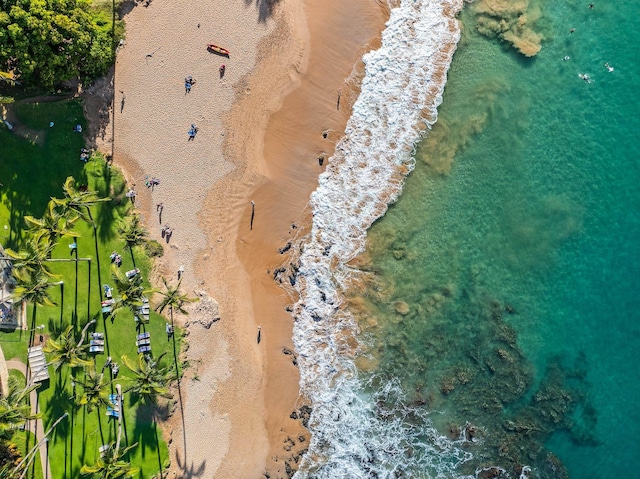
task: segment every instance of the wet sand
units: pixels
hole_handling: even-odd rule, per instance
[[[277,250],[306,231],[305,206],[322,170],[317,157],[329,158],[348,118],[357,89],[358,62],[382,29],[388,12],[372,0],[279,2],[268,16],[264,7],[241,1],[204,5],[179,1],[153,0],[149,7],[137,6],[127,15],[127,41],[118,56],[115,78],[115,137],[114,162],[122,167],[139,192],[137,202],[152,236],[165,245],[165,256],[159,261],[156,273],[175,279],[179,265],[185,264],[184,291],[202,298],[182,320],[187,326],[189,348],[186,354],[191,366],[180,385],[180,403],[164,430],[171,439],[171,472],[178,477],[258,477],[267,470],[274,477],[286,477],[285,461],[295,470],[298,454],[306,448],[308,436],[300,421],[289,417],[304,401],[299,397],[297,368],[293,365],[292,318],[284,309],[291,299],[273,280],[273,271],[288,259]],[[167,244],[161,236],[156,203],[164,203],[162,221],[175,231]],[[213,42],[231,50],[230,59],[206,51],[206,44]],[[159,177],[161,183],[152,191],[144,186],[144,175]],[[183,80],[189,74],[197,80],[190,93],[185,93]],[[194,141],[188,141],[187,131],[193,122],[199,129]],[[222,78],[217,70],[223,62],[227,68]],[[252,202],[256,205],[251,226]]]

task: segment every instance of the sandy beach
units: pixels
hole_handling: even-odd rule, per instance
[[[115,111],[99,146],[110,154],[112,130],[114,163],[122,168],[138,193],[136,202],[151,236],[166,247],[155,273],[175,281],[179,265],[185,265],[183,290],[200,299],[181,320],[187,328],[189,369],[181,383],[177,410],[164,427],[171,453],[170,477],[264,477],[286,477],[295,469],[309,437],[301,422],[290,417],[305,401],[299,397],[298,378],[291,336],[293,319],[284,308],[293,301],[273,279],[275,269],[287,264],[287,255],[277,251],[304,235],[306,203],[345,125],[357,93],[360,56],[373,47],[388,15],[385,7],[371,0],[237,1],[212,3],[154,0],[147,6],[131,5],[126,16],[126,40],[119,50],[115,72]],[[219,44],[230,51],[229,59],[207,51],[207,43]],[[144,186],[145,174],[161,180],[153,190]],[[184,78],[190,75],[196,80],[189,94],[185,92]],[[164,223],[174,231],[169,241],[160,234]],[[192,123],[199,129],[192,142],[187,133]],[[161,217],[156,205],[163,203]],[[218,71],[225,64],[224,76]]]

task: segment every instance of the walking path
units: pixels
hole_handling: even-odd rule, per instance
[[[44,437],[45,432],[42,419],[35,419],[37,420],[27,421],[27,427],[30,432],[34,434],[36,444],[39,439]],[[51,473],[50,466],[47,455],[47,444],[46,441],[40,445],[39,450],[42,470],[45,475],[45,478],[52,478]],[[27,366],[19,360],[8,360],[6,363],[7,369],[14,369],[19,371],[27,377]],[[32,414],[39,414],[39,410],[38,395],[36,390],[33,390],[30,394],[30,402],[32,410]]]

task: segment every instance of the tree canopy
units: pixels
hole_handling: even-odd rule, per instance
[[[0,70],[11,72],[18,78],[26,83],[51,87],[54,83],[76,77],[94,77],[105,73],[113,62],[114,56],[114,40],[111,35],[111,26],[109,17],[93,9],[90,0],[0,0]]]

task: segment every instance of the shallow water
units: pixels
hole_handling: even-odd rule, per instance
[[[475,442],[462,445],[475,456],[458,467],[457,475],[471,474],[482,466],[497,465],[516,477],[524,464],[532,467],[531,477],[575,477],[631,477],[638,457],[640,366],[634,351],[638,344],[640,300],[636,292],[640,270],[637,241],[640,233],[639,148],[638,40],[637,3],[596,4],[591,11],[584,2],[538,2],[540,19],[530,27],[544,38],[539,55],[527,59],[504,42],[477,34],[475,12],[468,7],[463,14],[464,34],[453,61],[437,125],[418,148],[416,169],[409,178],[401,198],[369,232],[369,286],[354,311],[360,320],[361,336],[370,346],[368,360],[360,359],[361,378],[371,380],[370,392],[380,388],[390,379],[400,380],[407,405],[426,412],[439,432],[455,439],[466,422],[472,423]],[[588,72],[591,84],[577,77]]]

